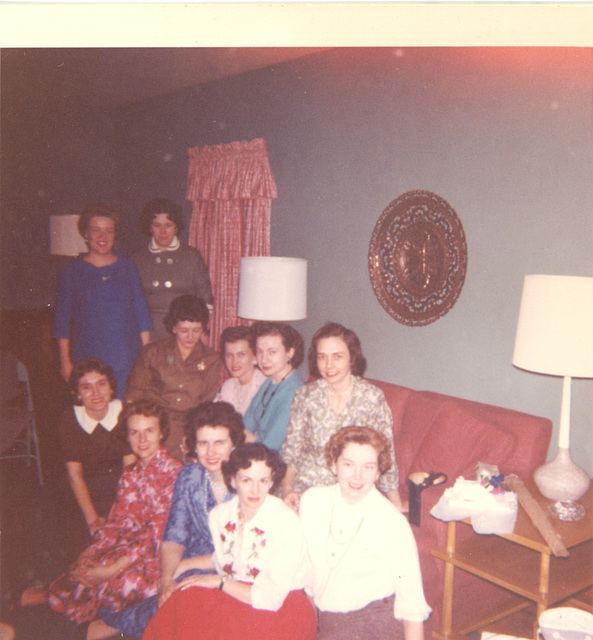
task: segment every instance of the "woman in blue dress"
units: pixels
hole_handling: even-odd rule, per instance
[[[257,322],[252,326],[256,341],[256,356],[259,368],[268,378],[262,385],[252,401],[245,415],[246,438],[248,442],[256,441],[262,443],[271,450],[278,452],[281,448],[285,438],[289,420],[292,401],[296,389],[303,385],[303,381],[297,369],[304,359],[304,346],[303,339],[299,332],[286,323],[264,322]]]
[[[125,389],[127,376],[143,344],[149,343],[152,323],[146,303],[137,269],[132,261],[119,255],[112,250],[119,230],[119,217],[112,208],[102,204],[88,205],[79,218],[78,229],[88,245],[88,252],[80,255],[66,266],[61,275],[54,324],[53,337],[58,340],[61,374],[66,381],[72,373],[73,362],[89,357],[96,357],[113,368],[117,385],[117,394],[120,399]]]

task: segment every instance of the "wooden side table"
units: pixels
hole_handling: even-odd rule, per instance
[[[439,640],[448,640],[465,637],[467,633],[484,628],[497,621],[536,605],[538,617],[545,609],[560,602],[571,604],[568,600],[591,587],[593,583],[593,487],[579,502],[585,506],[587,513],[581,521],[570,523],[552,519],[554,528],[569,551],[569,557],[563,558],[553,556],[550,548],[523,509],[520,506],[513,534],[497,535],[477,535],[456,544],[456,521],[449,522],[446,548],[432,550],[433,555],[445,562],[444,592],[441,628],[432,635]],[[472,618],[459,623],[453,623],[453,576],[455,566],[506,589],[513,595],[497,608],[476,613]],[[524,483],[545,512],[552,501],[542,497],[531,479]],[[591,608],[577,598],[573,601],[583,608]],[[537,617],[532,625],[531,633],[536,635]],[[468,520],[460,526],[471,526]]]

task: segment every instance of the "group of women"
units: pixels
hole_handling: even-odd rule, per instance
[[[75,406],[64,414],[60,427],[69,481],[93,540],[73,565],[42,594],[52,608],[80,626],[88,640],[98,640],[122,633],[147,640],[223,639],[329,640],[398,637],[422,640],[422,624],[431,612],[424,598],[416,545],[400,505],[390,411],[382,392],[362,378],[366,363],[357,334],[336,323],[327,323],[315,334],[308,355],[312,382],[305,385],[297,370],[306,355],[302,336],[288,324],[264,322],[224,330],[218,354],[205,345],[211,292],[202,273],[190,286],[204,288],[201,296],[176,289],[174,272],[178,266],[184,273],[201,265],[176,239],[183,220],[171,202],[157,199],[146,206],[141,220],[153,239],[138,261],[141,278],[132,263],[112,252],[118,222],[109,209],[95,207],[81,216],[80,228],[90,250],[69,266],[62,279],[55,331],[60,347],[62,374],[70,380]],[[170,336],[150,344],[151,315],[164,325]],[[118,313],[135,318],[110,333],[97,327],[119,322]],[[123,284],[113,267],[125,267],[128,281]],[[230,378],[220,387],[223,360]],[[165,315],[159,293],[170,296]],[[142,289],[153,307],[147,312]]]

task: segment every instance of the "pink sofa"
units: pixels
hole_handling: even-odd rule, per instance
[[[428,640],[432,631],[439,628],[442,599],[444,563],[431,555],[432,548],[445,546],[447,524],[431,516],[429,512],[447,487],[452,486],[456,478],[462,475],[467,479],[475,479],[475,466],[479,462],[498,465],[502,474],[516,473],[521,478],[530,477],[536,468],[545,462],[551,437],[552,425],[550,420],[503,408],[427,391],[418,391],[377,380],[368,380],[384,391],[393,415],[393,430],[395,450],[400,477],[402,499],[408,500],[407,476],[413,471],[444,472],[448,479],[446,483],[425,489],[422,494],[421,527],[412,527],[418,544],[426,597],[434,611],[425,629],[425,636]],[[462,571],[456,570],[454,593],[454,621],[466,619],[477,608],[483,608],[505,597],[504,591]],[[470,527],[458,527],[459,536],[476,535]]]

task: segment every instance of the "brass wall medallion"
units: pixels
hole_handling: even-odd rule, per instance
[[[369,249],[369,273],[374,292],[380,303],[390,315],[400,323],[411,326],[422,326],[432,323],[447,313],[457,301],[464,283],[467,264],[467,247],[463,227],[456,213],[446,201],[434,193],[419,190],[406,192],[390,203],[379,218],[373,232]]]

